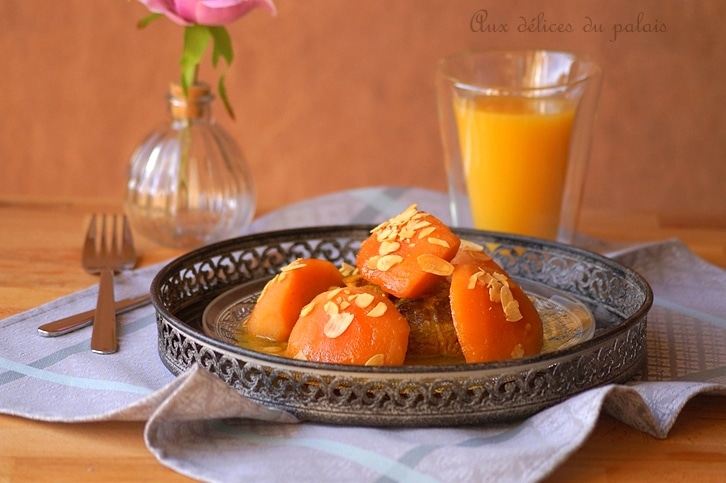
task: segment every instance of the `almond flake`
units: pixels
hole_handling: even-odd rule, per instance
[[[476,252],[481,252],[483,253],[484,248],[483,246],[471,241],[463,239],[461,239],[460,242],[460,248],[463,250],[471,251]]]
[[[425,253],[418,256],[417,258],[417,262],[420,268],[425,272],[442,276],[448,276],[452,274],[454,270],[453,265],[447,261],[434,255]]]
[[[524,356],[524,350],[521,343],[515,346],[510,354],[512,358],[520,358]]]
[[[419,220],[415,217],[409,224],[413,230],[418,230],[427,227],[431,226],[431,222],[427,220]]]
[[[354,318],[353,313],[345,312],[332,316],[325,325],[323,331],[324,335],[329,338],[336,338],[345,332],[352,322]]]
[[[498,272],[494,272],[492,275],[493,277],[504,284],[504,283],[508,281],[508,277],[504,274]],[[505,284],[508,285],[508,283]]]
[[[372,229],[370,231],[371,234],[379,232],[388,226],[388,221],[386,221],[381,223]]]
[[[385,361],[385,357],[384,354],[380,353],[373,356],[366,361],[365,366],[378,366],[383,365]]]
[[[378,253],[380,256],[384,256],[390,254],[394,252],[400,248],[400,243],[395,241],[383,241],[379,247]]]
[[[315,302],[311,300],[311,302],[305,305],[301,310],[299,315],[302,317],[306,316],[313,310],[315,306]]]
[[[494,280],[491,274],[480,269],[478,273],[477,274],[478,278],[486,285],[489,286],[492,282]]]
[[[502,285],[498,280],[493,279],[488,283],[489,291],[489,297],[492,302],[497,303],[501,302],[501,289]]]
[[[418,237],[419,239],[423,239],[427,237],[433,233],[436,229],[437,228],[432,226],[428,226],[419,231],[419,235]]]
[[[376,235],[377,241],[382,242],[387,240],[390,241],[395,240],[398,234],[397,230],[390,226],[386,226],[386,227],[379,231]]]
[[[428,237],[427,240],[429,243],[447,248],[449,248],[450,244],[445,240],[439,238],[433,237]]]
[[[339,271],[343,277],[347,277],[351,276],[355,274],[358,268],[345,262],[343,262],[340,267]]]
[[[341,310],[345,310],[346,308],[350,306],[350,302],[344,300],[340,302],[340,308]]]
[[[500,289],[500,299],[503,307],[507,305],[511,302],[515,300],[510,288],[506,285],[502,285]]]
[[[520,311],[518,301],[514,300],[503,306],[506,320],[510,322],[515,322],[521,320],[523,317]]]
[[[404,260],[401,256],[393,254],[389,254],[381,257],[375,262],[375,269],[382,271],[387,271],[392,267],[397,264],[402,262]]]
[[[403,226],[398,236],[403,240],[409,240],[413,238],[415,234],[415,230],[411,227],[409,225]]]
[[[469,278],[467,286],[467,289],[471,289],[470,290],[475,288],[479,279],[479,274],[477,273],[473,273]]]
[[[383,315],[384,315],[387,310],[387,305],[383,302],[381,301],[372,309],[367,313],[367,316],[372,317],[379,317]]]
[[[339,306],[332,301],[327,301],[324,306],[324,310],[327,315],[331,317],[338,315],[339,311]]]
[[[373,294],[365,293],[361,293],[356,296],[355,301],[356,306],[363,309],[369,306],[373,302],[374,298]]]
[[[367,268],[374,270],[377,269],[377,264],[380,258],[379,256],[373,256],[366,260],[366,264]]]
[[[417,204],[413,204],[408,207],[401,213],[391,218],[390,222],[393,224],[402,224],[408,221],[415,215],[418,213]]]
[[[306,356],[303,352],[304,351],[299,351],[293,358],[297,360],[301,360],[306,361],[308,360]]]
[[[281,268],[281,272],[287,272],[293,270],[302,268],[306,266],[306,265],[301,259],[297,259],[286,266],[285,266]]]
[[[333,298],[339,294],[342,289],[342,287],[338,287],[338,288],[333,289],[328,292],[327,296],[326,296],[328,300],[332,300]]]

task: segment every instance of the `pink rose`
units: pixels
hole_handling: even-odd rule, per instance
[[[222,26],[233,22],[255,8],[261,7],[274,15],[277,10],[272,0],[138,0],[152,12],[162,14],[179,25],[187,26],[195,24],[211,26]]]

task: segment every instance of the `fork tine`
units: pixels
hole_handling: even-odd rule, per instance
[[[96,252],[96,239],[97,235],[96,220],[96,215],[93,214],[89,223],[86,235],[84,240],[84,244],[82,256],[82,261],[84,268],[88,269],[88,262],[94,259]]]
[[[111,252],[112,256],[117,257],[119,256],[118,244],[117,227],[117,216],[113,214],[112,219],[112,231]]]
[[[101,214],[100,242],[99,253],[101,257],[106,257],[108,253],[107,242],[107,234],[106,236],[107,229],[106,225],[108,225],[106,221],[107,217],[105,214]]]
[[[122,231],[122,243],[121,245],[122,255],[124,262],[133,266],[136,260],[136,255],[135,251],[133,238],[127,216],[124,215],[122,222],[123,226]]]

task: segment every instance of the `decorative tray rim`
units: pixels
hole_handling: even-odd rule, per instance
[[[628,267],[597,253],[547,240],[471,229],[453,229],[461,238],[489,239],[495,243],[545,252],[567,254],[595,263],[628,279],[643,291],[643,301],[639,308],[615,326],[597,331],[590,339],[557,351],[521,359],[486,363],[439,365],[409,365],[390,367],[369,367],[294,360],[276,355],[259,352],[226,343],[210,336],[177,317],[166,305],[161,296],[160,288],[179,267],[195,265],[214,257],[223,257],[233,253],[276,243],[289,243],[328,238],[350,238],[356,235],[358,242],[374,225],[355,224],[308,227],[270,231],[225,240],[192,251],[173,260],[160,269],[151,284],[151,300],[156,310],[160,333],[159,350],[162,360],[173,373],[178,369],[170,365],[161,343],[161,325],[166,322],[200,344],[225,353],[231,358],[272,369],[332,377],[342,376],[357,379],[404,381],[415,379],[435,379],[447,375],[458,380],[479,377],[493,377],[541,368],[554,367],[601,346],[633,329],[638,324],[645,324],[646,316],[653,303],[652,290],[644,277]],[[215,290],[210,290],[208,302],[241,283],[256,280],[252,278],[235,283],[220,284]],[[563,290],[579,300],[583,300],[583,295]],[[286,406],[273,402],[274,406]],[[319,418],[313,417],[328,422],[325,417]]]

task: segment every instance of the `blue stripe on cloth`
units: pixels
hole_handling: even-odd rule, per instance
[[[351,445],[332,440],[317,438],[300,438],[263,436],[238,426],[233,427],[227,424],[222,420],[215,420],[210,423],[210,427],[214,430],[224,434],[233,436],[255,444],[277,446],[292,446],[308,448],[339,457],[376,471],[389,480],[397,482],[437,482],[438,480],[402,464],[394,459]]]
[[[72,387],[80,388],[132,393],[141,394],[151,394],[153,390],[146,388],[116,381],[102,380],[70,376],[64,375],[18,363],[4,358],[0,358],[0,366],[14,372],[37,379]]]
[[[523,432],[523,428],[532,428],[529,423],[525,422],[512,428],[508,428],[499,433],[489,436],[484,437],[480,436],[463,440],[455,445],[461,447],[479,448],[488,445],[494,445],[512,440]],[[446,447],[447,446],[436,444],[423,444],[415,447],[399,457],[399,461],[408,466],[414,467],[433,452]],[[385,483],[382,479],[379,483]]]
[[[73,355],[90,350],[90,333],[89,338],[51,353],[42,358],[29,363],[22,363],[4,358],[0,358],[0,367],[9,371],[0,374],[0,386],[24,377],[31,377],[67,386],[147,394],[153,392],[153,390],[114,381],[108,381],[61,375],[44,369],[56,364]],[[129,334],[135,332],[155,323],[155,315],[152,314],[121,326],[122,334]],[[118,388],[113,388],[114,384]]]
[[[680,304],[657,297],[654,297],[654,304],[690,317],[709,323],[718,327],[726,329],[726,319],[709,314]]]

